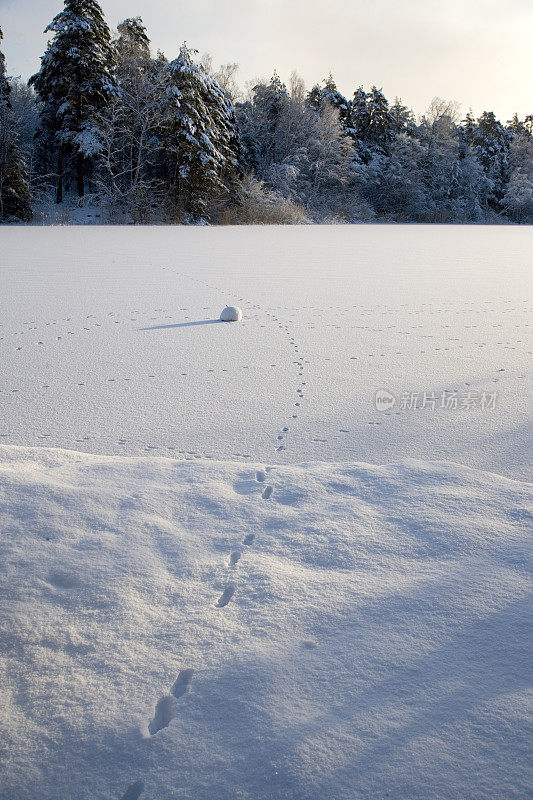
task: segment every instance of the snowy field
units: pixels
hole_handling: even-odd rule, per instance
[[[527,477],[528,409],[531,392],[531,271],[533,230],[527,227],[335,226],[270,228],[5,228],[0,231],[1,443],[51,446],[102,454],[159,455],[297,463],[310,460],[388,462],[399,458],[446,459],[511,476]],[[215,322],[226,303],[241,305],[246,320],[238,326]],[[389,390],[398,400],[390,411],[377,412],[373,398],[377,389]],[[441,408],[443,392],[457,402],[457,408]]]
[[[94,453],[264,460],[295,464],[305,460],[387,462],[398,458],[447,459],[512,476],[527,477],[528,409],[531,392],[531,271],[533,232],[529,227],[333,226],[265,228],[5,228],[0,231],[0,351],[2,356],[0,441],[6,444],[52,446]],[[239,327],[215,322],[226,303],[241,305],[246,317]],[[373,395],[378,388],[390,391],[398,400],[390,412],[377,412]],[[457,408],[441,408],[443,392],[457,403]]]
[[[531,790],[527,730],[530,647],[528,604],[532,494],[529,483],[531,370],[531,227],[368,226],[273,228],[95,228],[0,228],[0,561],[3,565],[0,601],[0,800],[443,800],[523,800]],[[215,321],[226,302],[243,308],[244,322],[227,324]]]

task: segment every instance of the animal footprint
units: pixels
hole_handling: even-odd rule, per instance
[[[235,592],[235,586],[231,584],[224,589],[222,594],[215,604],[215,606],[219,608],[224,607],[229,603],[233,596]]]
[[[262,494],[262,498],[265,499],[269,499],[271,496],[273,492],[273,487],[269,485],[264,490]]]
[[[168,726],[173,718],[173,698],[169,695],[160,698],[157,704],[153,720],[148,724],[148,731],[152,736],[164,728]]]
[[[253,544],[255,538],[255,534],[251,533],[246,535],[243,541],[243,544],[249,546]]]
[[[259,469],[256,473],[256,481],[259,482],[264,482],[266,479],[266,475],[265,471]]]
[[[241,557],[241,553],[239,551],[235,551],[231,553],[229,561],[229,566],[231,567],[235,566]]]
[[[191,681],[194,670],[190,669],[181,670],[171,690],[171,695],[163,696],[158,702],[155,709],[154,717],[148,726],[148,730],[151,736],[168,726],[174,717],[174,699],[177,699],[184,695]]]
[[[121,800],[138,800],[144,790],[145,786],[144,782],[138,781],[130,785],[120,799]]]
[[[181,670],[171,690],[172,695],[176,698],[179,698],[185,694],[191,682],[194,670],[189,668],[187,669]]]

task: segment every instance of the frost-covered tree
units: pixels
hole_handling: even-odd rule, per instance
[[[339,219],[352,221],[363,217],[363,204],[354,188],[356,157],[352,141],[346,134],[335,99],[331,99],[334,84],[326,80],[324,89],[313,90],[306,96],[299,86],[294,93],[288,93],[276,74],[270,83],[261,83],[254,87],[252,101],[238,107],[238,120],[241,127],[241,135],[249,158],[248,166],[268,191],[287,199],[305,209],[309,218],[317,221]],[[369,216],[365,207],[364,216]]]
[[[130,214],[136,222],[148,221],[155,208],[161,201],[161,183],[156,174],[162,128],[158,100],[158,88],[162,67],[167,62],[150,58],[150,43],[141,18],[137,17],[122,22],[118,27],[118,36],[113,42],[116,64],[113,74],[116,90],[99,118],[102,146],[101,153],[98,160],[100,192],[112,206]]]
[[[26,176],[26,166],[19,145],[19,138],[12,106],[10,99],[11,89],[7,78],[4,55],[0,49],[0,219],[17,218],[23,221],[29,221],[32,216],[30,191]],[[0,46],[2,41],[3,35],[0,27]]]
[[[347,135],[338,110],[332,103],[325,102],[318,111],[303,110],[301,130],[303,134],[301,144],[291,158],[296,173],[292,198],[306,208],[310,217],[315,221],[335,221],[351,222],[371,217],[371,212],[361,199],[355,187],[355,182],[357,175],[357,162],[354,156],[354,144]]]
[[[350,132],[357,146],[359,152],[364,163],[368,163],[374,155],[382,155],[388,153],[398,127],[398,119],[392,114],[387,100],[381,91],[372,85],[371,91],[367,94],[361,86],[354,92],[354,96],[351,102],[351,113],[350,117],[351,127]]]
[[[38,126],[39,116],[37,101],[34,90],[19,78],[10,80],[10,97],[15,127],[17,131],[19,148],[31,174],[35,144],[35,134]]]
[[[392,142],[389,155],[376,152],[366,168],[363,185],[361,189],[363,195],[380,216],[399,221],[421,221],[428,209],[428,198],[423,178],[423,162],[426,152],[424,146],[414,137],[401,132]]]
[[[214,73],[214,78],[232,104],[235,104],[241,95],[239,87],[237,83],[236,76],[240,66],[235,62],[222,64]]]
[[[66,191],[83,196],[86,189],[137,222],[166,219],[195,222],[217,219],[251,220],[256,212],[261,221],[355,221],[376,218],[431,222],[482,222],[504,217],[516,223],[533,221],[533,115],[522,120],[516,115],[503,126],[490,111],[475,119],[471,111],[459,125],[459,105],[436,97],[420,120],[398,97],[391,106],[380,89],[359,87],[349,101],[338,89],[331,74],[307,93],[302,79],[294,72],[287,87],[275,71],[272,79],[248,84],[245,102],[235,80],[237,65],[229,62],[215,71],[209,54],[199,59],[185,44],[171,64],[161,53],[151,58],[149,38],[140,16],[122,21],[113,42],[97,0],[64,0],[64,9],[45,30],[52,34],[38,72],[27,87],[6,81],[3,56],[0,63],[3,83],[0,87],[0,212],[5,215],[8,182],[13,209],[17,197],[19,217],[29,214],[28,177],[33,196],[54,186],[58,203]]]
[[[472,148],[487,177],[491,183],[492,187],[488,200],[491,207],[498,212],[503,211],[502,202],[510,176],[509,161],[509,152],[513,134],[503,126],[496,118],[493,112],[484,112],[473,125],[471,117],[467,117],[463,129],[463,135],[465,140]]]
[[[443,99],[439,97],[434,97],[429,107],[422,118],[423,123],[430,126],[442,119],[449,120],[453,125],[457,124],[460,118],[460,104],[456,101]]]
[[[150,60],[150,41],[141,17],[127,18],[117,26],[118,36],[113,42],[117,58],[117,62],[120,66],[132,62]]]
[[[375,151],[386,153],[389,151],[390,145],[394,137],[396,125],[387,100],[382,91],[373,86],[367,96],[368,124],[365,133],[365,139]]]
[[[345,131],[351,127],[351,104],[338,90],[335,82],[331,73],[323,82],[325,84],[322,88],[316,84],[310,91],[307,97],[307,101],[310,107],[318,111],[326,105],[328,105],[336,109],[338,113],[338,118],[342,126]]]
[[[435,100],[432,106],[434,113],[425,114],[416,134],[419,141],[424,145],[425,153],[421,161],[421,175],[426,195],[426,207],[421,219],[428,222],[478,222],[482,220],[491,185],[470,147],[463,142],[448,107],[443,106],[440,112],[435,112]]]
[[[97,0],[65,0],[63,9],[46,29],[53,36],[41,61],[40,71],[30,79],[40,99],[40,126],[37,134],[43,151],[57,159],[57,182],[56,201],[62,203],[64,180],[73,180],[79,197],[84,196],[86,173],[102,150],[101,131],[98,123],[99,115],[116,91],[111,72],[114,56],[109,30]]]
[[[183,45],[177,58],[163,68],[161,76],[161,101],[162,147],[169,202],[173,212],[178,218],[199,221],[208,218],[210,202],[219,196],[231,193],[239,168],[238,155],[236,145],[237,135],[232,105],[214,78],[206,73],[193,60],[194,51]]]
[[[298,74],[296,70],[293,70],[290,76],[289,85],[289,94],[292,102],[302,104],[305,102],[306,94],[305,83],[302,77]]]
[[[519,118],[516,112],[512,119],[507,122],[507,129],[515,136],[521,137],[529,140],[533,135],[533,115],[527,115],[523,121],[519,119]]]
[[[237,107],[237,120],[244,153],[245,164],[254,171],[261,181],[266,173],[273,164],[281,163],[288,148],[287,136],[289,132],[284,122],[291,104],[288,90],[275,71],[269,83],[259,82],[253,87],[251,100]]]
[[[367,134],[370,123],[370,114],[367,102],[367,95],[363,87],[359,87],[354,93],[351,103],[350,130],[349,132],[356,146],[357,153],[364,164],[368,163],[372,157],[371,149],[369,146]]]
[[[502,201],[502,205],[506,213],[513,222],[533,224],[533,116],[529,115],[521,122],[516,114],[506,127],[512,135],[509,151],[509,163],[510,177]]]
[[[516,222],[529,224],[533,224],[533,171],[525,167],[518,167],[513,171],[502,200],[502,205],[510,218]],[[530,157],[533,161],[533,152],[531,152]]]
[[[392,122],[392,127],[394,134],[404,132],[410,135],[415,135],[415,130],[416,124],[415,117],[411,109],[403,104],[401,98],[397,97],[390,108],[390,114]]]

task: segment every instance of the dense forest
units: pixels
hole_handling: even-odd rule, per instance
[[[308,91],[295,72],[286,86],[275,72],[270,81],[258,81],[242,93],[236,83],[236,63],[213,69],[210,59],[184,44],[174,61],[151,53],[148,34],[139,16],[123,21],[113,38],[97,0],[65,0],[64,7],[45,30],[51,35],[38,72],[28,83],[9,79],[4,57],[0,48],[0,219],[30,221],[36,208],[67,202],[100,206],[109,222],[221,224],[396,222],[455,223],[533,222],[533,115],[501,123],[491,111],[460,118],[457,104],[436,99],[420,119],[397,98],[391,105],[378,88],[356,88],[351,99],[340,94],[331,75]]]

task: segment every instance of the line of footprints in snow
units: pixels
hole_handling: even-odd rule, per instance
[[[297,370],[298,377],[302,378],[304,375],[304,360],[301,356],[299,346],[291,332],[288,325],[281,323],[279,318],[265,310],[266,316],[270,317],[274,322],[278,323],[278,328],[285,332],[297,358],[293,363]],[[304,388],[308,384],[302,380],[299,384],[296,390],[295,411],[290,417],[294,420],[298,418],[298,410],[304,397]],[[287,435],[290,430],[289,423],[280,429],[281,430],[277,437],[276,452],[281,452],[286,450],[286,443]]]
[[[278,328],[286,333],[290,344],[298,358],[292,363],[297,367],[299,377],[303,377],[304,361],[300,354],[299,346],[291,332],[288,325],[283,324],[278,317],[263,308],[258,304],[247,300],[246,303],[252,311],[258,311],[263,313],[273,321],[278,324]],[[185,274],[173,269],[174,273],[186,278],[199,285],[222,294],[229,297],[231,303],[234,296],[232,292],[222,287],[208,283],[200,279]],[[291,430],[287,423],[281,430],[277,437],[275,449],[277,453],[286,450],[286,434]],[[301,381],[296,391],[297,398],[294,405],[296,410],[292,415],[292,419],[298,419],[297,409],[301,406],[301,402],[304,398],[304,388],[307,382]],[[237,302],[243,302],[246,298],[240,297]],[[267,495],[270,496],[272,490],[270,486],[270,493]],[[270,366],[275,367],[275,363]]]
[[[163,696],[157,703],[153,719],[148,723],[148,730],[151,737],[169,725],[174,716],[174,699],[179,699],[187,690],[193,675],[194,669],[183,669],[179,674],[168,695]],[[228,605],[235,593],[236,587],[233,582],[229,582],[218,599],[213,606],[217,608],[223,608]],[[242,554],[240,550],[235,550],[229,555],[228,568],[234,568],[240,559]],[[258,470],[255,477],[258,484],[265,484],[267,477],[267,472],[270,468],[264,470]],[[272,496],[274,488],[270,485],[266,485],[262,490],[261,495],[262,499],[267,500]],[[252,545],[256,534],[250,533],[244,537],[242,544],[248,547]]]
[[[180,671],[177,678],[171,688],[169,694],[162,697],[157,702],[153,717],[148,724],[148,732],[151,738],[164,728],[168,727],[176,715],[176,702],[187,692],[195,671],[189,667]],[[261,496],[263,500],[267,500],[273,495],[273,486],[265,485],[267,478],[267,474],[272,468],[268,467],[264,470],[258,470],[255,475],[256,481],[262,487]],[[235,583],[231,582],[226,585],[219,599],[214,603],[214,607],[219,609],[226,607],[235,594],[236,588]],[[119,800],[138,800],[145,787],[141,780],[130,785]],[[240,550],[235,550],[229,555],[228,568],[234,568],[240,559],[242,554]],[[242,545],[249,547],[253,544],[256,534],[250,533],[243,538]]]

